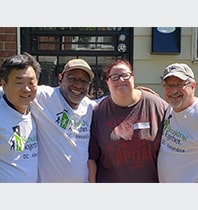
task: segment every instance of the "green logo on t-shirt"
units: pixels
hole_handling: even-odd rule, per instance
[[[68,125],[69,119],[65,111],[62,113],[62,114],[60,122],[60,127],[66,129],[67,125]]]
[[[14,150],[20,152],[22,152],[24,149],[26,140],[25,139],[21,137],[20,132],[20,128],[19,126],[15,126],[14,128],[13,126],[13,130],[14,132],[11,139],[12,146],[11,144],[10,150]]]
[[[22,138],[16,133],[14,133],[15,143],[15,150],[19,152],[22,152],[24,148],[24,143]]]

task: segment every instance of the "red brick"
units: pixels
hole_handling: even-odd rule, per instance
[[[0,42],[0,50],[3,50],[3,44],[4,43]]]
[[[16,42],[6,42],[5,44],[5,48],[3,49],[8,50],[16,50],[17,47]]]
[[[12,50],[7,51],[9,50],[4,51],[0,50],[0,58],[4,58],[3,59],[16,54],[16,50],[10,51]]]
[[[8,33],[16,34],[17,28],[15,27],[0,27],[0,32],[1,34]]]
[[[16,35],[13,34],[11,35],[0,34],[0,41],[16,41]]]

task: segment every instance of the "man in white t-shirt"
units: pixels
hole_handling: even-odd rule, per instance
[[[94,77],[94,74],[91,68],[85,60],[81,59],[72,59],[65,65],[63,70],[59,77],[59,86],[54,88],[49,86],[38,86],[37,98],[32,102],[32,112],[37,124],[39,143],[39,182],[45,182],[49,183],[54,182],[74,182],[72,183],[88,182],[88,170],[87,166],[88,154],[88,146],[90,135],[90,128],[93,106],[97,103],[87,97],[89,86]]]
[[[2,87],[1,90],[2,97],[0,97],[0,169],[0,182],[7,183],[21,183],[29,182],[34,183],[38,181],[38,145],[36,127],[35,123],[31,115],[30,104],[36,95],[37,87],[41,69],[39,63],[30,55],[26,53],[19,55],[15,55],[6,59],[3,63],[0,70]]]
[[[158,165],[159,181],[169,183],[189,183],[198,182],[198,112],[198,100],[195,96],[196,80],[195,82],[194,74],[192,70],[188,65],[180,63],[175,63],[170,65],[166,68],[162,77],[162,83],[164,90],[164,94],[166,101],[171,105],[167,111],[165,118],[163,133],[161,141],[161,145],[158,158]]]

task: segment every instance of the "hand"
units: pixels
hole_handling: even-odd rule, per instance
[[[160,96],[160,95],[150,88],[142,86],[137,86],[136,89],[143,90],[147,91],[158,96]]]

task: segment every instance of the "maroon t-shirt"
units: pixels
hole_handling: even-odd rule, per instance
[[[89,158],[97,161],[97,171],[96,182],[105,183],[113,183],[117,182],[124,183],[147,183],[158,182],[157,167],[157,158],[163,126],[163,120],[168,104],[161,98],[147,91],[142,91],[141,99],[135,104],[129,107],[123,107],[116,105],[112,100],[110,95],[103,100],[94,108],[91,129],[91,135],[89,147]]]

